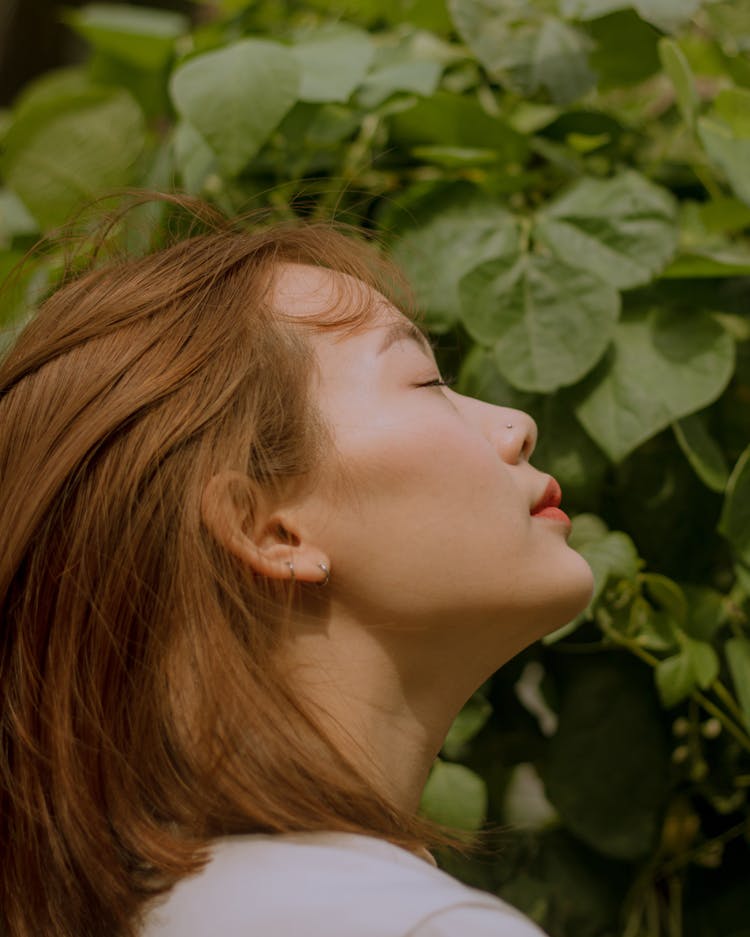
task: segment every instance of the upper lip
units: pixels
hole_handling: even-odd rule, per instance
[[[535,514],[547,507],[558,507],[562,499],[562,494],[560,486],[554,477],[550,476],[546,487],[543,493],[537,502],[531,509],[531,515]]]

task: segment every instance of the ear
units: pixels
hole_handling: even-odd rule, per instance
[[[302,536],[293,510],[277,506],[274,510],[248,477],[239,472],[226,470],[218,473],[209,480],[203,492],[201,510],[203,522],[216,541],[254,573],[273,579],[288,579],[307,582],[326,583],[330,562],[327,554]]]

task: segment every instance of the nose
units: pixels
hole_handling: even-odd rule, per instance
[[[479,417],[482,429],[503,459],[510,464],[515,464],[522,459],[529,460],[535,448],[538,436],[538,427],[534,419],[527,413],[521,410],[478,401],[472,402],[480,407]]]
[[[515,464],[522,458],[528,461],[535,448],[538,436],[538,427],[534,419],[524,411],[505,407],[496,407],[499,413],[495,414],[495,421],[500,423],[500,427],[495,430],[495,440],[500,439],[500,449],[505,460]]]
[[[449,391],[449,393],[465,416],[481,430],[505,462],[516,464],[522,459],[529,460],[535,448],[538,436],[538,427],[534,419],[525,411],[493,404]]]

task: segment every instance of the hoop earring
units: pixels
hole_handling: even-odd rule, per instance
[[[318,563],[317,566],[325,573],[325,578],[317,584],[321,587],[327,586],[330,576],[330,570],[325,563]]]

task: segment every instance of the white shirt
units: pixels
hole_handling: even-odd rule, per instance
[[[348,833],[328,832],[237,836],[216,840],[209,863],[198,875],[182,880],[150,909],[140,937],[545,937],[543,931],[517,910],[489,893],[467,886],[411,852],[377,838]]]

